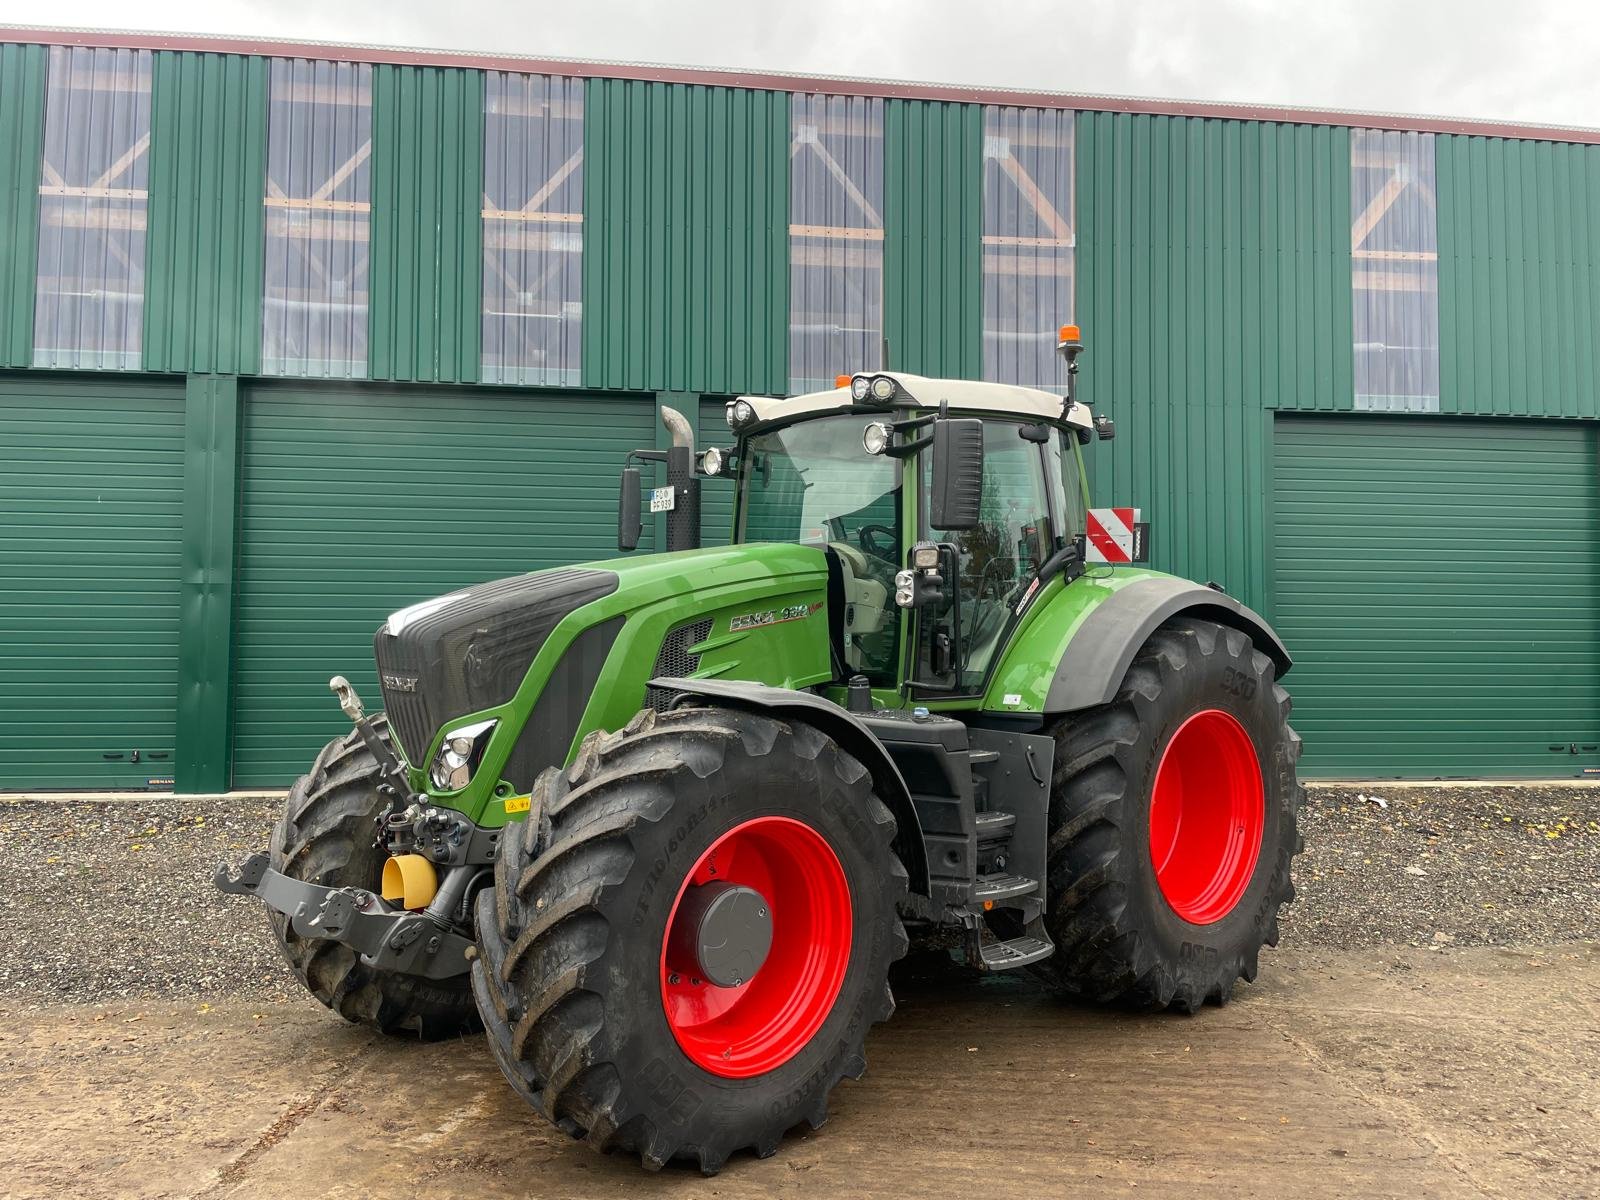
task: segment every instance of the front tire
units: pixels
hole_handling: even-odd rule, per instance
[[[381,765],[355,731],[324,746],[309,772],[295,781],[269,845],[271,867],[293,878],[329,887],[358,887],[378,891],[387,853],[376,845],[376,817],[389,806],[379,789]],[[281,951],[302,984],[322,1003],[349,1022],[366,1025],[386,1033],[435,1040],[475,1031],[479,1025],[467,974],[438,980],[368,967],[350,947],[331,940],[300,938],[284,915],[268,909],[268,919]],[[386,716],[378,714],[371,723],[385,742],[390,739]]]
[[[675,1158],[692,1158],[707,1175],[742,1147],[769,1156],[792,1125],[824,1123],[829,1093],[841,1078],[861,1076],[866,1031],[894,1011],[886,971],[908,944],[896,908],[906,891],[906,873],[890,847],[896,827],[863,765],[811,726],[726,708],[683,708],[659,715],[644,710],[619,733],[588,736],[570,769],[546,771],[536,783],[528,823],[498,846],[495,885],[479,899],[473,985],[495,1057],[515,1090],[550,1121],[598,1150],[635,1151],[652,1170]],[[684,912],[704,913],[710,888],[741,888],[750,926],[771,939],[739,932],[750,958],[685,945]]]
[[[1304,793],[1294,774],[1302,743],[1287,723],[1291,698],[1276,681],[1273,663],[1241,632],[1210,622],[1181,616],[1163,624],[1138,653],[1112,703],[1065,718],[1056,725],[1057,756],[1050,803],[1047,925],[1058,950],[1035,971],[1066,994],[1145,1010],[1174,1009],[1192,1013],[1205,1002],[1226,1003],[1238,978],[1255,979],[1260,948],[1278,944],[1278,910],[1294,896],[1290,863],[1302,847],[1295,820]]]

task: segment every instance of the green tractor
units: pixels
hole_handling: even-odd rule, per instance
[[[289,963],[316,998],[350,1021],[430,1039],[482,1028],[510,1085],[548,1120],[597,1149],[635,1152],[650,1169],[686,1157],[709,1175],[743,1147],[768,1156],[796,1124],[822,1125],[833,1086],[862,1074],[868,1029],[893,1013],[889,966],[913,945],[943,951],[976,972],[1025,970],[1064,994],[1141,1009],[1192,1012],[1252,978],[1293,889],[1300,742],[1287,723],[1289,654],[1261,618],[1223,592],[1116,560],[1142,558],[1143,527],[1106,529],[1089,508],[1081,448],[1114,430],[1073,397],[1080,337],[1063,328],[1067,394],[882,371],[841,378],[833,391],[729,402],[730,446],[694,451],[687,421],[666,409],[674,448],[629,456],[666,468],[648,508],[665,515],[667,552],[546,570],[465,588],[390,615],[374,639],[385,713],[369,717],[344,679],[332,683],[356,729],[328,746],[293,788],[269,849],[217,874],[220,888],[261,898]],[[733,545],[699,549],[699,492],[716,485],[735,491]],[[619,549],[639,544],[643,499],[639,465],[623,470]]]

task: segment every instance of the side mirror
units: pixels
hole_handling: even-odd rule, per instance
[[[938,418],[933,424],[929,523],[932,528],[940,530],[968,530],[979,524],[982,495],[984,457],[984,434],[982,421],[974,418]]]
[[[641,473],[638,467],[624,467],[621,473],[618,520],[618,550],[631,551],[637,548],[640,540],[642,527],[641,508]]]

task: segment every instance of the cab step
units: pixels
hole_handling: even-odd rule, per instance
[[[975,817],[977,838],[981,841],[996,839],[1003,836],[1009,837],[1016,825],[1015,813],[999,811],[976,812]]]
[[[1020,875],[1008,873],[980,874],[972,885],[970,893],[970,904],[977,906],[996,903],[1027,895],[1038,890],[1039,884],[1037,880]]]
[[[1008,970],[1022,967],[1049,957],[1056,947],[1047,939],[1026,935],[1004,941],[989,941],[980,946],[982,969],[990,971]]]

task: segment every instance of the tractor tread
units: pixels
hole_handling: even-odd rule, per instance
[[[533,790],[533,816],[540,818],[537,836],[503,839],[496,863],[496,883],[479,894],[477,914],[480,955],[470,974],[494,1056],[516,1091],[546,1118],[598,1150],[635,1152],[646,1169],[658,1170],[673,1159],[690,1159],[706,1174],[714,1174],[732,1153],[748,1149],[763,1157],[775,1152],[785,1130],[768,1125],[736,1135],[701,1128],[691,1140],[654,1115],[632,1076],[625,1087],[617,1065],[609,1060],[602,960],[618,916],[607,902],[635,865],[641,831],[664,819],[672,806],[674,781],[685,772],[704,779],[736,756],[759,761],[785,732],[798,760],[820,760],[843,782],[858,784],[869,773],[816,729],[730,709],[680,708],[659,714],[646,709],[615,733],[586,736],[571,767],[543,772]],[[842,1077],[857,1078],[866,1066],[858,1047],[843,1056],[794,1118],[818,1127],[826,1119],[828,1094]],[[905,895],[908,874],[889,849],[896,827],[889,809],[873,796],[866,814],[890,861],[888,886],[897,900]],[[893,1013],[894,1000],[885,981],[868,1025]],[[900,958],[909,943],[897,917],[888,957]],[[632,989],[641,999],[648,989],[635,982]],[[553,905],[543,897],[562,895]]]

